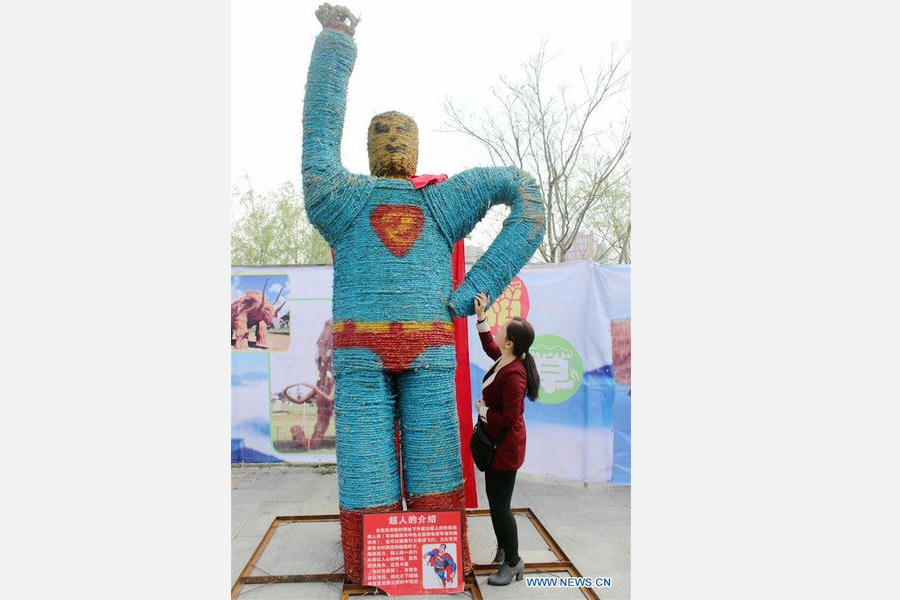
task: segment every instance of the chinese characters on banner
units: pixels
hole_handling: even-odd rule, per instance
[[[453,593],[463,592],[464,586],[464,575],[462,568],[461,511],[403,512],[363,514],[364,553],[363,558],[363,585],[377,587],[389,595],[407,595]]]

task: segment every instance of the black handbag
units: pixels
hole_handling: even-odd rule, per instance
[[[507,430],[503,430],[496,440],[492,440],[484,430],[480,419],[477,421],[470,439],[470,449],[476,467],[483,472],[489,469],[493,459],[495,449],[505,435]]]

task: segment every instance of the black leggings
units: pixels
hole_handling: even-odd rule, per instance
[[[517,565],[519,561],[517,527],[515,518],[511,511],[511,499],[515,483],[516,471],[497,471],[487,470],[485,474],[485,489],[489,504],[491,519],[498,547],[505,550],[505,562],[511,566]]]

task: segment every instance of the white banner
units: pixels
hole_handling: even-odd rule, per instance
[[[630,266],[603,267],[587,261],[551,265],[528,265],[486,312],[493,329],[515,315],[530,320],[537,334],[531,350],[542,379],[538,402],[526,401],[527,448],[523,472],[588,481],[630,483]],[[232,302],[246,298],[249,291],[263,292],[273,311],[286,300],[270,326],[263,327],[264,349],[251,325],[246,346],[238,347],[232,338],[232,462],[334,462],[334,424],[331,412],[330,331],[332,270],[330,266],[300,267],[232,268]],[[469,319],[469,354],[473,404],[480,396],[481,379],[492,361],[483,353],[473,320]]]

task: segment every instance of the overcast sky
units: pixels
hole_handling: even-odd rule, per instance
[[[570,81],[580,67],[592,69],[608,60],[612,43],[624,48],[630,44],[631,10],[630,0],[587,2],[564,0],[524,8],[521,2],[480,2],[465,0],[443,3],[429,3],[404,0],[383,0],[344,4],[362,19],[355,32],[359,55],[350,81],[342,154],[344,165],[354,173],[369,173],[365,131],[372,116],[387,110],[398,110],[413,116],[420,128],[419,173],[455,173],[469,167],[489,165],[484,149],[462,134],[446,132],[443,102],[450,99],[467,111],[479,111],[489,104],[489,92],[502,75],[515,79],[522,77],[521,64],[536,54],[545,39],[553,59],[551,75]],[[313,42],[321,27],[314,14],[319,0],[231,0],[231,183],[236,184],[246,174],[256,191],[269,191],[290,180],[299,185],[303,91]],[[620,107],[628,106],[630,95],[615,100]]]

